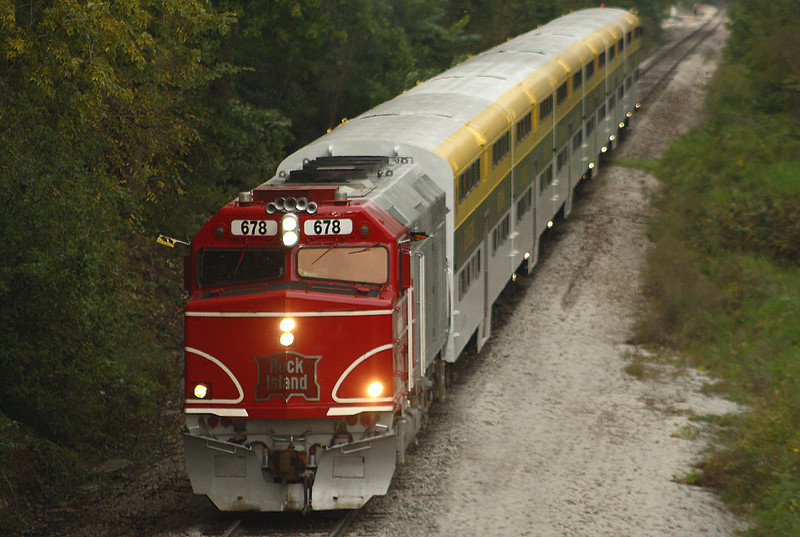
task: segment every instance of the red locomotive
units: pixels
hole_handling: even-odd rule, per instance
[[[416,367],[408,349],[414,345],[414,322],[410,316],[411,252],[409,230],[372,200],[345,197],[339,187],[291,184],[321,178],[378,179],[378,174],[414,166],[379,157],[357,159],[319,159],[326,169],[302,169],[283,187],[260,187],[222,208],[193,239],[191,261],[187,268],[191,297],[186,309],[186,410],[189,432],[186,438],[187,466],[196,492],[207,494],[221,510],[333,509],[359,507],[375,494],[384,494],[393,474],[398,430],[412,437],[420,425],[420,411],[410,407],[415,387],[408,374]],[[394,416],[409,415],[399,426]]]

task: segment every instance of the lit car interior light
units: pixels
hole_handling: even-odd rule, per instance
[[[193,391],[195,398],[200,399],[207,399],[210,395],[210,386],[204,383],[199,383],[194,386]]]
[[[383,385],[379,382],[374,382],[368,387],[367,391],[370,397],[376,398],[382,394],[383,390]]]

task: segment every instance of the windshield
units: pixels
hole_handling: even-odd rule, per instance
[[[283,276],[285,268],[285,254],[282,249],[274,248],[260,248],[247,246],[243,248],[203,248],[197,253],[198,265],[198,275],[199,287],[204,288],[279,279]]]
[[[379,284],[385,283],[388,278],[388,250],[384,246],[369,246],[347,247],[337,246],[314,248],[309,247],[300,249],[297,255],[298,274],[304,278],[333,280],[360,283]]]

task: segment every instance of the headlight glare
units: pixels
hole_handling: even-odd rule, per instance
[[[281,345],[285,347],[287,347],[291,346],[294,342],[294,335],[288,332],[286,332],[281,334],[279,340]]]
[[[281,232],[282,242],[285,247],[294,247],[299,241],[300,236],[299,225],[299,220],[296,214],[288,213],[281,218]]]
[[[299,235],[294,231],[290,231],[288,232],[284,232],[282,239],[284,246],[288,247],[292,247],[296,245],[299,240]]]
[[[203,383],[199,383],[194,386],[193,390],[193,394],[195,398],[200,399],[205,399],[210,397],[210,385]]]
[[[282,228],[284,232],[293,231],[297,229],[299,225],[298,219],[297,219],[296,215],[292,214],[285,214],[281,220]]]
[[[368,387],[367,391],[370,397],[376,398],[382,394],[383,390],[383,385],[379,382],[374,382]]]
[[[290,318],[285,318],[280,321],[279,325],[281,332],[289,332],[293,331],[296,325],[294,319]]]

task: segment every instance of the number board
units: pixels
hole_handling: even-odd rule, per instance
[[[278,222],[271,220],[233,220],[231,223],[231,234],[235,236],[274,236],[278,234]]]
[[[332,235],[348,235],[352,233],[353,229],[353,224],[351,219],[318,219],[316,220],[306,220],[304,223],[304,234],[307,236]]]

